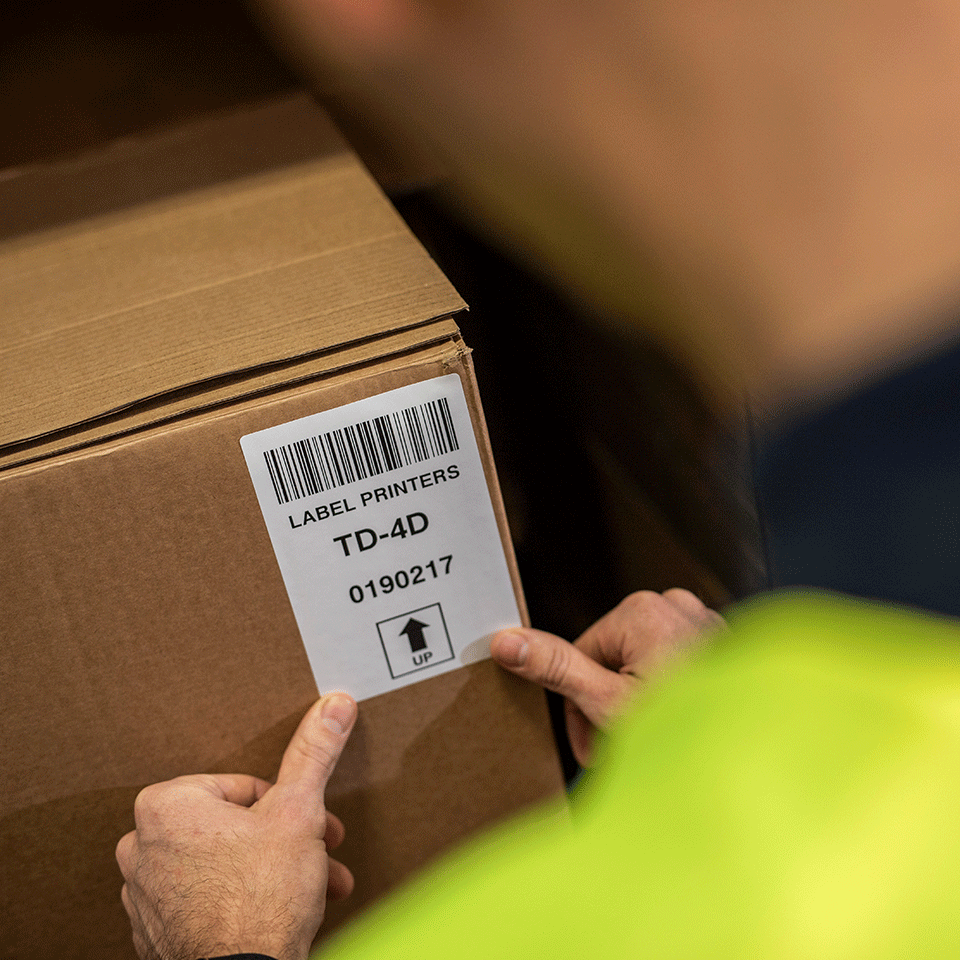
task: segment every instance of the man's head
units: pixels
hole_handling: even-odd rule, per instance
[[[744,383],[766,397],[819,390],[842,382],[944,332],[930,305],[960,286],[960,10],[953,1],[889,2],[643,0],[264,0],[267,10],[306,69],[333,67],[377,106],[417,128],[442,151],[459,187],[491,229],[530,250],[564,280],[628,321],[646,323],[718,384]]]

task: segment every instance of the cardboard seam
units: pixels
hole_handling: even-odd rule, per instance
[[[342,342],[334,347],[292,355],[284,358],[236,368],[217,375],[183,383],[110,408],[90,417],[51,429],[0,444],[0,457],[21,446],[92,427],[98,424],[180,395],[212,389],[236,379],[239,387],[244,379],[251,378],[262,372],[291,367],[340,352],[344,348],[359,347],[389,338],[392,334],[417,330],[448,320],[455,321],[455,313],[443,313],[433,317],[386,331]],[[269,386],[276,387],[309,379],[313,376],[324,376],[347,370],[366,361],[358,360],[330,367],[316,374],[293,378]],[[449,332],[428,337],[419,343],[396,351],[399,356],[408,350],[442,341],[450,336]],[[238,393],[222,402],[227,402],[261,392],[256,389]],[[179,412],[186,415],[209,405],[200,405]],[[394,355],[388,351],[384,356]]]
[[[162,426],[172,426],[200,414],[217,414],[241,402],[267,398],[296,386],[319,382],[331,376],[356,371],[381,363],[385,359],[410,359],[397,368],[404,369],[423,360],[416,356],[422,351],[460,335],[448,331],[395,352],[369,358],[235,394],[227,398],[194,406],[167,416],[160,415],[147,421],[100,436],[57,447],[36,456],[13,460],[0,466],[0,474],[22,467],[41,466],[47,460],[79,454],[90,455],[93,447],[113,441],[133,438],[138,434]],[[110,414],[99,418],[16,442],[0,449],[0,456],[15,456],[15,448],[20,445],[26,446],[46,438],[53,442],[59,433],[67,434],[70,429],[82,430],[94,426]],[[461,343],[437,358],[446,371],[472,352]],[[416,326],[424,326],[446,319],[452,319],[453,315],[443,315]],[[123,408],[110,415],[129,413],[144,400]],[[160,399],[178,392],[170,391],[150,399]],[[251,370],[265,369],[270,365],[265,365]],[[214,381],[204,381],[208,387]]]
[[[266,275],[275,271],[323,259],[352,250],[381,243],[394,238],[404,238],[403,230],[399,229],[369,239],[327,250],[320,254],[313,254],[288,260],[263,269],[244,272],[210,284],[203,284],[172,294],[138,302],[113,311],[82,319],[71,324],[42,332],[14,342],[6,348],[0,347],[0,357],[11,354],[26,345],[38,344],[57,339],[68,331],[73,331],[87,326],[100,325],[106,321],[161,304],[170,303],[204,292],[213,291],[231,284]],[[382,299],[389,295],[364,301],[357,301],[357,307]]]

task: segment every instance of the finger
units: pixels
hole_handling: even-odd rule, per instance
[[[355,882],[352,872],[341,862],[332,858],[328,858],[328,872],[327,899],[336,900],[342,899],[350,895],[354,888]]]
[[[326,818],[326,830],[323,839],[328,850],[333,850],[340,846],[345,838],[346,832],[343,822],[335,815],[327,811]]]
[[[568,698],[564,703],[565,722],[568,740],[571,750],[578,764],[583,768],[589,767],[592,763],[596,733],[596,728],[579,709]]]
[[[133,908],[127,884],[125,882],[121,889],[121,901],[129,917],[133,917]]]
[[[123,836],[117,844],[115,851],[115,856],[121,872],[126,880],[131,865],[135,863],[134,850],[136,843],[136,831],[131,831]]]
[[[270,782],[252,776],[237,774],[203,774],[182,778],[178,781],[173,781],[174,784],[182,782],[185,787],[201,789],[220,799],[236,805],[249,807],[261,799],[271,787]]]
[[[662,596],[693,619],[701,619],[708,609],[698,597],[689,590],[682,588],[672,588],[663,592]]]
[[[265,795],[270,796],[275,790],[278,795],[294,794],[313,800],[317,798],[322,802],[324,790],[345,745],[357,715],[357,703],[345,693],[335,692],[322,697],[306,714],[300,723],[284,753],[275,787]]]
[[[591,658],[613,670],[620,670],[626,667],[636,670],[679,630],[688,628],[687,618],[678,608],[664,599],[659,593],[644,590],[631,593],[584,632],[575,642],[575,646]]]
[[[121,888],[121,900],[130,921],[132,939],[135,951],[140,958],[146,958],[152,955],[144,931],[144,924],[127,884]]]
[[[243,774],[200,774],[180,777],[172,780],[150,785],[141,790],[134,801],[134,817],[137,828],[149,835],[162,819],[165,813],[181,809],[185,804],[194,802],[198,796],[211,797],[219,801],[249,807],[259,800],[269,789],[270,785],[267,781]]]
[[[576,647],[593,659],[611,669],[643,678],[658,672],[682,648],[690,645],[701,635],[707,622],[702,617],[711,614],[692,593],[678,590],[676,603],[662,594],[651,591],[638,591],[631,594],[584,632],[575,642]],[[691,616],[690,610],[697,610],[697,616]]]
[[[673,588],[663,592],[663,597],[685,613],[693,623],[698,625],[703,629],[725,626],[725,622],[721,614],[705,605],[697,596],[688,590],[681,588]]]
[[[496,635],[491,643],[491,655],[502,665],[516,674],[570,699],[596,726],[604,727],[633,685],[632,680],[602,666],[560,637],[533,629],[512,629]]]

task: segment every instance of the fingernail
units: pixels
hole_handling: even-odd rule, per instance
[[[496,650],[496,659],[506,665],[517,667],[522,666],[526,660],[528,649],[528,640],[523,634],[516,632],[506,632],[498,635],[495,640]]]
[[[321,708],[321,718],[325,726],[337,735],[342,734],[353,722],[356,711],[356,703],[352,698],[342,693],[332,693],[327,696]]]

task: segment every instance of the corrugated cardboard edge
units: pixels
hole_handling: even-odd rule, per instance
[[[329,350],[258,368],[245,374],[236,374],[144,400],[91,421],[45,435],[0,447],[0,471],[88,447],[113,438],[126,436],[162,424],[173,422],[189,415],[215,409],[231,403],[345,371],[362,369],[365,365],[393,356],[399,356],[458,336],[459,332],[454,317],[445,316],[397,332],[336,347]]]

